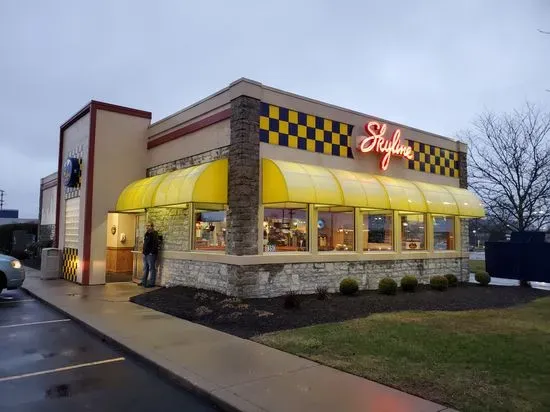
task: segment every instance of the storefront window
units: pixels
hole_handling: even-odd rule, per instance
[[[194,245],[194,249],[199,250],[224,251],[226,243],[226,212],[223,210],[217,210],[197,209],[195,212]]]
[[[354,212],[353,208],[320,208],[318,214],[318,220],[317,224],[318,232],[318,251],[353,251],[355,248],[354,242],[355,238],[354,231]]]
[[[425,215],[421,214],[408,214],[401,216],[402,244],[402,251],[419,250],[425,250]]]
[[[363,215],[363,251],[387,251],[393,249],[392,237],[393,227],[393,221],[391,213],[370,212]]]
[[[455,250],[454,223],[454,218],[450,216],[434,216],[433,219],[434,241],[434,250]]]
[[[301,208],[264,208],[263,237],[264,251],[269,252],[283,252],[308,251],[307,216],[307,206]]]

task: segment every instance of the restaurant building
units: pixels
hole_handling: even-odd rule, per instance
[[[60,135],[55,230],[55,243],[63,252],[62,276],[79,284],[93,284],[140,279],[142,264],[141,248],[146,221],[152,221],[162,238],[156,283],[163,286],[186,285],[243,297],[277,296],[288,292],[311,293],[320,285],[336,291],[342,277],[356,277],[362,289],[376,288],[381,277],[415,275],[424,283],[432,276],[452,273],[464,280],[468,274],[468,219],[485,216],[480,200],[467,190],[467,145],[454,140],[279,90],[242,78],[222,90],[170,116],[151,124],[151,112],[92,101],[60,127]]]

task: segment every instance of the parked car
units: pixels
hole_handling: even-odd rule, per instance
[[[25,279],[25,272],[23,267],[20,261],[12,256],[0,254],[0,294],[3,289],[15,289],[21,287]]]

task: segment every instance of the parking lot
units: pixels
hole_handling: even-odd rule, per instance
[[[34,299],[21,290],[15,291],[4,291],[0,296],[0,408],[1,412],[16,411],[131,411],[213,411],[218,410],[204,400],[157,376],[154,371],[130,358],[123,353],[111,347],[73,321]]]

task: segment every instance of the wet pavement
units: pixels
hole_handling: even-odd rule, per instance
[[[0,412],[21,411],[103,411],[195,411],[199,412],[216,411],[215,407],[156,375],[154,371],[136,362],[123,353],[112,348],[71,320],[32,298],[23,291],[4,291],[0,296]]]

